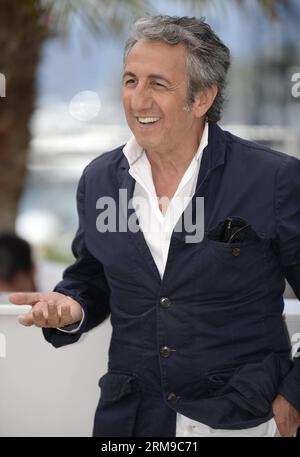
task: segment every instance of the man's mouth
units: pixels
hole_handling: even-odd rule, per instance
[[[160,119],[160,117],[153,117],[147,116],[149,117],[138,117],[136,118],[140,124],[147,125],[151,125],[157,123]]]

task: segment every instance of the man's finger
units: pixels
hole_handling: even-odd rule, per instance
[[[57,306],[51,301],[49,301],[47,305],[48,313],[47,327],[58,327],[60,324],[60,317],[58,313]]]
[[[21,292],[17,292],[12,294],[8,297],[10,302],[17,305],[29,305],[33,306],[34,305],[40,300],[41,296],[42,295],[38,292],[28,293]]]
[[[22,314],[18,316],[18,322],[23,325],[26,326],[32,326],[34,324],[33,319],[32,311],[29,312],[25,314]]]
[[[72,323],[72,319],[71,310],[69,305],[62,305],[61,308],[61,314],[60,327],[62,327],[71,323]]]
[[[48,316],[47,307],[46,303],[41,301],[37,305],[33,307],[32,311],[34,324],[39,327],[43,327],[47,325]]]

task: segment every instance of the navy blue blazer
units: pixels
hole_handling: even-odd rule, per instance
[[[135,211],[119,199],[119,189],[126,189],[128,201],[132,196],[135,182],[128,172],[129,165],[121,147],[99,156],[86,167],[80,180],[77,193],[79,227],[71,247],[77,261],[65,270],[62,280],[54,290],[73,297],[85,310],[85,320],[78,334],[67,334],[54,329],[42,329],[46,340],[56,347],[76,342],[81,334],[98,325],[110,316],[113,331],[109,349],[108,371],[100,380],[101,394],[94,421],[93,436],[175,436],[177,412],[215,428],[238,429],[253,427],[273,417],[272,402],[279,392],[300,411],[300,358],[291,359],[291,347],[282,314],[284,305],[283,296],[286,276],[300,300],[300,160],[242,139],[222,130],[217,124],[210,123],[208,146],[204,150],[195,193],[189,207],[195,212],[195,196],[205,196],[204,238],[196,243],[186,243],[186,231],[172,233],[166,269],[162,280],[141,231],[99,231],[95,223],[102,210],[97,208],[97,199],[104,196],[114,197],[118,209],[117,226],[125,216],[136,217]],[[235,244],[218,241],[218,234],[228,216],[241,217],[252,225],[244,241]]]

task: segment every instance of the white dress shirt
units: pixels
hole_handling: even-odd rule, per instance
[[[177,221],[187,205],[195,191],[203,150],[208,145],[208,124],[206,123],[199,147],[190,164],[183,176],[173,197],[170,202],[166,212],[163,214],[159,207],[158,200],[152,178],[151,166],[149,162],[146,154],[143,150],[137,143],[133,135],[123,149],[123,151],[130,165],[129,172],[136,182],[135,185],[132,203],[138,218],[140,227],[162,278],[165,270],[170,242],[172,232]]]

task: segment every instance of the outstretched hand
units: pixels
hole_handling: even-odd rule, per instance
[[[34,325],[38,327],[51,328],[61,327],[81,321],[83,314],[81,305],[70,297],[57,292],[41,293],[40,292],[28,293],[18,292],[10,295],[9,298],[10,302],[17,305],[30,305],[32,308],[28,313],[20,315],[18,318],[19,323],[25,326],[30,326]]]

